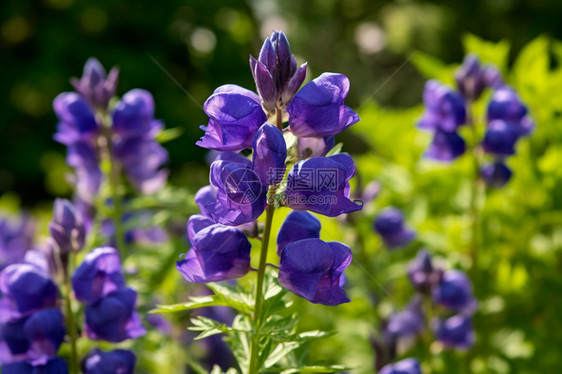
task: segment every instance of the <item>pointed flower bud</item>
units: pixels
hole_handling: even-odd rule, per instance
[[[301,240],[288,244],[281,253],[279,276],[279,283],[297,295],[306,299],[313,303],[320,303],[326,305],[338,305],[349,301],[342,287],[342,279],[343,271],[351,264],[352,257],[350,248],[340,242],[327,242],[314,238]]]
[[[390,249],[407,245],[409,243],[414,239],[416,235],[414,231],[408,228],[404,224],[404,215],[398,208],[390,207],[380,212],[375,221],[374,226],[375,231],[381,236],[386,247]]]
[[[77,252],[81,250],[84,246],[86,230],[80,214],[71,202],[65,199],[56,199],[54,204],[53,219],[49,224],[49,229],[51,236],[57,245],[61,253]]]
[[[89,353],[82,363],[82,369],[84,374],[111,374],[115,373],[122,374],[133,374],[136,360],[136,357],[134,353],[128,350],[119,349],[107,352],[104,352],[96,348],[89,352]]]
[[[200,215],[195,215],[189,218],[187,226],[188,237],[192,247],[182,259],[176,263],[176,267],[188,282],[201,283],[213,282],[242,277],[250,270],[250,253],[251,245],[243,232],[235,228],[213,223],[210,219]]]
[[[474,331],[473,332],[471,317],[460,314],[444,320],[438,320],[434,321],[434,329],[436,338],[446,347],[461,350],[466,350],[473,346],[475,340]]]
[[[455,78],[458,89],[464,97],[472,101],[478,99],[485,87],[484,75],[484,71],[480,64],[478,57],[473,54],[469,54],[465,58],[462,64],[455,74]]]
[[[116,249],[111,247],[99,247],[87,254],[83,261],[72,276],[72,283],[75,296],[79,301],[89,304],[94,303],[112,292],[125,287],[125,282],[122,271],[119,255]]]
[[[94,58],[89,58],[85,64],[82,77],[80,79],[74,78],[70,81],[77,92],[90,103],[94,107],[106,108],[110,100],[115,94],[115,93],[119,72],[114,66],[106,77],[106,71],[98,60]]]
[[[398,362],[384,366],[379,372],[379,374],[422,374],[421,368],[420,364],[418,360],[412,358],[408,358]]]
[[[348,93],[350,84],[349,80],[345,75],[332,73],[325,73],[307,84],[295,95],[287,108],[289,115],[289,130],[295,135],[299,137],[321,137],[338,134],[348,127],[359,121],[358,114],[343,103]]]
[[[277,252],[280,256],[284,247],[293,242],[304,239],[315,238],[320,239],[321,224],[318,218],[309,212],[303,211],[291,211],[283,223],[278,233],[277,240]]]

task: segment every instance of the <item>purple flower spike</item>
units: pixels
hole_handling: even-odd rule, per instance
[[[284,110],[304,81],[306,74],[306,63],[297,68],[297,61],[291,53],[289,42],[283,32],[276,32],[274,31],[270,37],[266,38],[257,59],[250,55],[250,65],[253,76],[256,83],[257,90],[262,100],[263,105],[266,111],[271,114],[275,113],[277,109]]]
[[[213,282],[242,277],[250,270],[250,253],[251,245],[243,232],[235,228],[213,223],[201,215],[195,215],[189,218],[187,227],[189,239],[192,246],[183,259],[176,263],[176,267],[188,282],[201,283]]]
[[[469,54],[465,58],[462,65],[455,73],[455,79],[457,83],[457,87],[464,97],[473,101],[479,98],[485,87],[484,75],[484,71],[481,66],[477,56],[473,54]]]
[[[384,366],[379,372],[379,374],[422,374],[421,368],[418,360],[410,358],[398,362]]]
[[[89,353],[82,363],[82,369],[84,374],[133,374],[136,360],[136,357],[134,353],[128,350],[119,349],[107,352],[104,352],[96,348],[89,352]]]
[[[449,162],[461,156],[465,152],[466,146],[464,140],[455,132],[446,132],[439,130],[437,130],[434,135],[432,142],[424,155],[424,157],[437,161],[445,162]]]
[[[65,92],[60,94],[54,99],[53,106],[55,113],[59,120],[57,128],[57,132],[54,136],[54,140],[66,145],[70,145],[76,141],[83,139],[91,139],[97,132],[99,128],[92,111],[85,100],[77,94],[73,92]]]
[[[280,256],[284,247],[293,242],[304,239],[315,238],[319,240],[321,228],[321,224],[318,218],[309,212],[303,211],[292,211],[286,218],[281,227],[278,233],[277,240],[277,252]]]
[[[168,153],[157,141],[144,137],[139,137],[126,138],[116,143],[114,155],[121,163],[125,172],[134,186],[140,191],[145,194],[149,194],[154,193],[159,190],[165,185],[168,175],[168,171],[159,169],[168,161]]]
[[[505,86],[494,92],[491,100],[488,105],[487,118],[489,122],[496,120],[502,120],[510,124],[516,131],[519,136],[528,136],[533,129],[534,123],[527,114],[528,110],[515,91],[511,87]]]
[[[416,290],[425,294],[430,293],[432,288],[436,286],[441,280],[443,271],[440,269],[433,266],[430,254],[425,250],[423,249],[418,252],[415,259],[410,262],[408,269],[408,275],[411,283]]]
[[[0,270],[9,265],[23,261],[26,253],[33,245],[33,237],[35,229],[34,223],[27,216],[23,215],[13,220],[6,217],[0,217]]]
[[[262,124],[267,121],[267,117],[263,111],[260,102],[260,98],[254,93],[241,87],[233,85],[227,85],[217,88],[215,91],[207,100],[204,105],[204,111],[209,117],[209,125],[200,127],[207,133],[196,144],[202,147],[220,151],[239,151],[243,149],[251,147],[254,134]]]
[[[435,336],[445,347],[462,350],[468,349],[474,344],[475,338],[470,317],[463,315],[457,315],[444,320],[438,320],[434,321]]]
[[[422,299],[416,294],[410,301],[404,310],[391,315],[388,319],[385,326],[383,334],[394,341],[401,339],[406,339],[414,337],[420,333],[424,327],[424,316],[422,308]]]
[[[45,364],[51,358],[55,357],[59,348],[63,341],[66,332],[64,318],[59,308],[43,309],[35,313],[25,322],[24,328],[24,332],[30,343],[30,348],[28,354],[29,359],[35,364]]]
[[[115,248],[109,247],[101,247],[95,249],[88,254],[72,276],[72,283],[76,299],[82,302],[89,304],[94,303],[112,292],[125,287],[125,281],[123,276],[118,252]]]
[[[349,196],[350,192],[349,181],[355,173],[355,168],[352,158],[346,154],[340,154],[328,157],[317,157],[296,163],[288,174],[287,187],[285,194],[285,204],[296,210],[308,210],[328,216],[336,216],[344,213],[348,213],[362,209],[362,203],[358,201],[350,201]]]
[[[252,160],[252,168],[255,174],[260,179],[262,186],[267,186],[280,183],[284,176],[286,167],[285,162],[287,155],[286,144],[282,132],[275,126],[268,122],[260,127],[254,136],[252,144],[253,151]]]
[[[80,214],[71,202],[65,199],[56,199],[54,205],[53,219],[49,224],[49,231],[51,236],[58,246],[61,253],[68,253],[72,251],[76,252],[82,249],[84,245],[86,230]]]
[[[264,211],[267,201],[267,186],[264,186],[261,179],[252,169],[250,161],[239,155],[240,159],[236,161],[224,160],[220,160],[216,161],[211,165],[210,178],[211,185],[217,190],[217,201],[214,208],[210,205],[205,207],[207,211],[212,212],[211,217],[221,224],[232,226],[236,226],[256,220]]]
[[[414,231],[408,228],[404,224],[404,218],[403,214],[398,208],[390,207],[380,212],[375,221],[374,228],[381,237],[386,247],[390,249],[407,245],[409,243],[414,239],[416,235]]]
[[[115,343],[121,342],[127,339],[133,339],[143,335],[147,332],[142,325],[138,314],[135,310],[137,295],[135,291],[129,288],[121,288],[100,299],[96,303],[88,305],[85,309],[85,316],[86,324],[85,328],[88,338],[94,340],[103,340]]]
[[[466,111],[464,99],[460,93],[452,90],[448,87],[435,80],[431,80],[426,83],[424,90],[423,99],[425,106],[425,111],[418,123],[419,128],[427,130],[440,130],[448,132],[452,132],[465,123],[466,119]]]
[[[41,309],[55,306],[58,294],[57,288],[54,282],[49,278],[49,274],[43,269],[31,264],[20,263],[7,266],[0,274],[0,291],[2,295],[2,299],[0,302],[0,322],[3,322],[28,315]]]
[[[295,135],[299,137],[321,137],[338,134],[348,127],[359,121],[358,115],[349,107],[344,104],[344,100],[348,93],[350,84],[348,78],[341,74],[329,73],[325,73],[307,84],[296,94],[288,106],[287,111],[289,114],[289,130]]]
[[[152,96],[148,91],[141,89],[133,89],[124,94],[120,101],[117,104],[113,116],[112,128],[113,132],[122,136],[138,136],[149,137],[162,128],[162,123],[154,118],[154,100]]]
[[[319,303],[332,306],[350,301],[341,287],[341,278],[343,272],[351,262],[352,258],[350,247],[338,242],[325,242],[319,239],[312,238],[297,241],[285,246],[281,254],[279,276],[279,283],[297,295],[306,299],[313,303]]]
[[[496,162],[486,165],[481,168],[481,175],[486,184],[491,187],[500,188],[504,186],[510,179],[512,175],[512,171],[502,162]]]
[[[82,77],[80,79],[74,78],[70,81],[77,92],[88,101],[94,107],[106,108],[110,100],[115,94],[115,93],[119,72],[117,68],[113,67],[106,77],[106,71],[98,60],[94,58],[89,58],[85,64]]]
[[[2,369],[2,374],[69,374],[68,368],[66,363],[63,359],[59,358],[54,358],[43,365],[39,365],[35,366],[27,362],[19,362],[3,366]]]
[[[467,314],[475,311],[477,303],[473,295],[470,281],[466,274],[458,270],[449,270],[444,272],[441,281],[438,286],[433,289],[432,295],[434,302],[441,305],[446,308],[457,312],[461,312]]]
[[[493,155],[500,157],[508,156],[515,154],[515,146],[518,136],[516,130],[506,122],[502,120],[493,120],[488,125],[482,144],[484,151]]]
[[[335,136],[327,136],[325,137],[302,137],[298,138],[297,142],[298,154],[299,160],[305,160],[309,158],[325,156],[327,152],[333,148],[335,144]]]

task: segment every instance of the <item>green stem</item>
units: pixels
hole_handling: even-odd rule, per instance
[[[471,187],[470,214],[471,220],[471,235],[470,252],[472,263],[472,272],[473,276],[477,272],[478,266],[479,237],[480,219],[480,215],[478,203],[478,199],[480,192],[480,170],[481,166],[480,155],[480,149],[478,145],[478,137],[471,111],[471,103],[469,102],[467,106],[467,121],[468,125],[471,129],[472,135],[472,146],[471,153],[473,165],[473,175]]]
[[[72,302],[71,291],[72,293],[71,279],[70,275],[74,266],[74,260],[75,254],[70,252],[65,277],[65,290],[64,295],[65,301],[67,330],[70,338],[70,346],[71,350],[70,355],[70,374],[79,374],[77,344],[77,340],[78,338],[75,318],[72,306]]]
[[[266,220],[259,260],[259,266],[257,272],[257,282],[254,312],[254,330],[251,337],[250,358],[248,368],[248,374],[255,374],[259,373],[259,334],[262,322],[263,288],[267,259],[268,247],[272,224],[274,209],[274,205],[268,205],[266,211]]]
[[[125,233],[122,221],[123,214],[121,197],[119,189],[120,185],[119,170],[114,160],[110,160],[111,165],[110,172],[110,188],[113,204],[113,208],[111,212],[111,217],[114,222],[116,243],[123,262],[126,257],[127,251],[125,240]]]

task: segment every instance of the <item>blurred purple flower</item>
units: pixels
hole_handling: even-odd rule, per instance
[[[490,123],[495,120],[503,120],[516,132],[518,136],[529,136],[533,129],[534,123],[528,115],[528,110],[515,90],[507,86],[503,86],[495,91],[490,102],[489,101],[487,112],[487,119]]]
[[[56,97],[53,102],[53,108],[59,120],[57,127],[57,132],[54,136],[55,140],[68,146],[78,141],[86,141],[91,142],[101,129],[101,125],[97,123],[93,111],[86,101],[79,95],[73,92],[63,92]]]
[[[450,310],[467,314],[471,313],[476,309],[477,303],[473,295],[470,280],[466,274],[458,270],[448,270],[443,273],[440,284],[433,288],[432,296],[434,302]]]
[[[215,223],[208,218],[201,215],[190,216],[187,226],[188,237],[192,247],[182,259],[176,263],[176,267],[188,282],[200,283],[213,282],[242,277],[250,270],[250,253],[251,245],[242,231],[234,228]]]
[[[301,240],[288,244],[281,253],[279,276],[279,283],[297,295],[306,299],[313,303],[320,303],[326,305],[337,305],[350,301],[341,286],[342,273],[351,263],[352,257],[350,248],[340,242],[325,242],[319,239],[313,238]]]
[[[332,217],[345,213],[353,212],[362,209],[362,202],[349,200],[350,192],[349,181],[355,173],[355,166],[351,157],[346,154],[338,154],[330,157],[317,157],[298,162],[289,172],[287,182],[287,188],[285,192],[285,205],[297,210],[309,210],[313,212]]]
[[[2,373],[5,374],[69,374],[68,368],[66,363],[63,359],[59,358],[55,358],[44,364],[35,366],[27,362],[19,362],[6,365],[2,367]]]
[[[488,124],[482,145],[485,152],[499,157],[506,157],[515,154],[515,145],[517,141],[518,135],[514,128],[506,122],[502,120],[493,120]]]
[[[463,315],[457,315],[444,320],[439,319],[434,321],[434,329],[436,338],[446,347],[462,350],[468,349],[474,344],[475,338],[472,326],[471,317]]]
[[[483,67],[483,76],[484,84],[488,87],[496,90],[504,86],[505,84],[503,80],[502,76],[498,68],[492,65],[487,65]]]
[[[277,252],[280,256],[284,247],[293,242],[303,239],[315,238],[320,239],[321,224],[318,218],[306,211],[291,211],[286,218],[281,227],[278,233],[277,240]]]
[[[408,358],[398,362],[384,366],[379,372],[378,374],[422,374],[421,368],[418,360],[412,358]]]
[[[415,295],[404,309],[397,313],[390,315],[384,326],[383,334],[393,341],[398,341],[402,339],[409,339],[420,334],[425,325],[424,320],[424,316],[422,308],[422,299],[419,295]]]
[[[424,157],[438,161],[449,162],[461,156],[465,151],[466,146],[464,140],[455,132],[446,132],[436,129],[432,142],[424,155]]]
[[[136,357],[134,353],[128,350],[119,349],[107,352],[102,351],[94,347],[88,354],[82,363],[82,370],[84,374],[133,374],[136,360]]]
[[[107,76],[106,71],[98,60],[94,58],[89,58],[85,64],[82,77],[79,79],[75,78],[71,79],[71,82],[77,92],[93,106],[103,108],[107,107],[109,101],[115,94],[116,86],[118,78],[119,72],[117,68],[113,67]]]
[[[33,247],[33,237],[35,230],[35,225],[31,219],[26,215],[21,215],[14,219],[6,217],[0,217],[0,270],[11,264],[22,262],[27,251]]]
[[[422,129],[435,131],[439,130],[450,133],[456,131],[458,127],[464,124],[466,120],[466,110],[464,101],[462,96],[459,92],[453,91],[448,87],[435,80],[431,80],[426,83],[423,95],[423,99],[425,106],[425,111],[417,126]]]
[[[469,100],[474,101],[479,98],[486,85],[484,77],[485,72],[479,61],[478,57],[473,54],[469,54],[465,58],[462,65],[456,70],[455,77],[458,89],[463,96]]]
[[[416,235],[414,231],[405,226],[403,213],[398,209],[390,206],[379,213],[374,223],[374,229],[381,237],[386,247],[390,249],[407,245],[409,243],[414,239]]]
[[[111,247],[100,247],[93,250],[85,256],[84,260],[76,270],[72,276],[72,283],[76,299],[84,303],[90,304],[96,302],[110,293],[125,287],[125,281],[123,275],[119,255],[116,249]]]
[[[65,199],[55,199],[53,214],[53,218],[49,225],[49,229],[51,236],[58,247],[61,253],[77,252],[83,248],[86,234],[86,230],[79,211],[74,206],[71,202]]]
[[[146,332],[135,309],[137,297],[137,293],[133,290],[129,288],[121,288],[108,294],[94,303],[86,306],[85,311],[85,330],[89,339],[96,340],[103,340],[115,343],[121,342],[127,339],[133,339],[145,334]]]
[[[512,175],[511,170],[502,162],[496,161],[496,162],[485,165],[481,168],[480,172],[483,179],[487,185],[491,187],[500,188],[504,186],[510,179]]]
[[[442,277],[443,271],[439,268],[434,267],[431,257],[425,248],[417,252],[417,254],[415,259],[410,262],[408,269],[408,275],[411,283],[417,291],[425,294],[430,293],[433,288],[440,283]]]

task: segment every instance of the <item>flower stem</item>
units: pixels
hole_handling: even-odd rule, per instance
[[[474,120],[471,111],[471,103],[469,102],[467,106],[468,111],[467,116],[467,122],[471,129],[472,135],[472,147],[471,152],[473,167],[473,174],[471,186],[471,190],[470,205],[469,209],[471,222],[471,231],[470,254],[472,262],[472,275],[476,274],[478,267],[479,234],[480,222],[480,216],[478,200],[480,192],[480,186],[481,182],[480,175],[480,166],[481,168],[480,154],[481,150],[478,144],[478,135],[476,129]]]
[[[74,259],[75,255],[72,251],[69,256],[67,267],[65,274],[65,290],[64,294],[66,313],[66,321],[67,329],[70,339],[70,346],[71,350],[70,355],[70,374],[79,374],[78,362],[77,343],[78,338],[75,318],[72,306],[72,299],[71,294],[72,290],[71,279],[70,275],[74,266]]]
[[[110,162],[111,167],[110,170],[110,188],[113,205],[113,209],[111,211],[111,216],[115,229],[115,238],[119,253],[121,254],[121,260],[124,261],[126,257],[127,251],[125,240],[125,234],[122,222],[123,213],[121,196],[119,191],[120,185],[119,170],[116,164],[115,160],[111,159]]]
[[[263,293],[263,288],[267,259],[268,247],[271,231],[274,209],[274,205],[268,205],[266,211],[266,220],[259,260],[259,266],[257,272],[257,281],[255,302],[253,323],[254,325],[254,330],[251,337],[250,356],[248,368],[248,374],[255,374],[259,373],[259,334],[263,317],[262,315]]]

